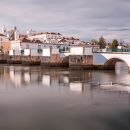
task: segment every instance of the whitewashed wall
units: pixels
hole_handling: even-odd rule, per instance
[[[29,49],[38,49],[38,43],[34,43],[26,42],[22,42],[21,44],[21,48],[24,49],[28,49],[27,46],[29,46]],[[43,47],[44,49],[44,45],[42,44],[40,44],[42,49]]]
[[[84,50],[84,55],[93,55],[92,51],[92,47],[88,48],[89,47],[85,47]]]
[[[34,39],[38,39],[44,41],[42,40],[46,40],[46,34],[43,34],[39,35],[29,36],[29,39],[33,40]]]
[[[74,47],[70,48],[70,54],[73,55],[83,55],[83,47]]]
[[[11,50],[21,50],[21,48],[20,41],[12,41],[11,44]]]
[[[25,56],[29,56],[30,54],[30,49],[24,49],[24,54]]]
[[[51,55],[50,48],[44,48],[42,52],[42,56],[50,56]]]
[[[14,50],[14,55],[20,56],[21,54],[21,50]]]
[[[52,54],[59,54],[59,49],[52,49]]]
[[[39,56],[38,50],[34,49],[29,50],[32,52],[30,52],[31,56]]]
[[[10,56],[13,56],[14,55],[14,51],[12,50],[10,50],[9,53]]]
[[[55,40],[54,41],[57,39],[61,39],[63,37],[61,35],[55,34],[37,34],[39,35],[29,36],[29,39],[33,40],[34,39],[38,39],[42,41],[47,41],[45,42],[49,41],[48,42],[50,41],[47,39],[51,39],[51,41]]]

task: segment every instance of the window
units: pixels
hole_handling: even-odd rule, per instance
[[[42,53],[42,49],[40,44],[38,44],[38,53]]]
[[[38,44],[38,49],[41,49],[41,44]]]
[[[29,44],[27,44],[26,47],[26,49],[29,49]]]

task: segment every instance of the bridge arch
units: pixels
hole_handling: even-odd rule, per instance
[[[95,58],[96,57],[95,59],[97,60],[100,59],[101,63],[104,67],[104,69],[115,69],[115,64],[119,61],[123,61],[128,67],[128,71],[130,74],[130,53],[126,52],[128,53],[120,52],[106,52],[108,53],[104,52],[106,53],[101,52],[103,53],[98,54],[100,53],[96,54]],[[98,61],[97,63],[99,63]]]
[[[128,65],[127,61],[124,60],[124,59],[116,57],[112,57],[108,59],[104,64],[104,65],[106,69],[115,70],[116,63],[119,62],[124,62],[128,68],[129,71],[129,63]]]

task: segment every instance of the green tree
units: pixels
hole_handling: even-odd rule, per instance
[[[92,45],[98,45],[98,41],[95,39],[93,39],[90,41]]]
[[[117,48],[119,44],[118,40],[116,39],[115,39],[112,41],[111,48]]]
[[[102,35],[99,39],[98,44],[102,50],[103,49],[106,47],[106,41],[104,37],[103,39]]]

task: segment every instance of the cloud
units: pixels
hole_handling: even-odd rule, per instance
[[[4,0],[0,1],[0,14],[1,18],[0,22],[0,26],[6,25],[7,27],[18,26],[21,32],[26,32],[26,30],[31,29],[39,31],[54,31],[62,33],[64,35],[69,35],[78,37],[82,39],[88,40],[94,38],[98,38],[102,35],[110,40],[114,38],[121,39],[128,41],[130,41],[130,36],[129,38],[130,30],[130,16],[130,10],[129,12],[130,6],[130,1],[128,0],[93,0],[71,0],[73,1],[67,0],[5,0],[7,1]]]

